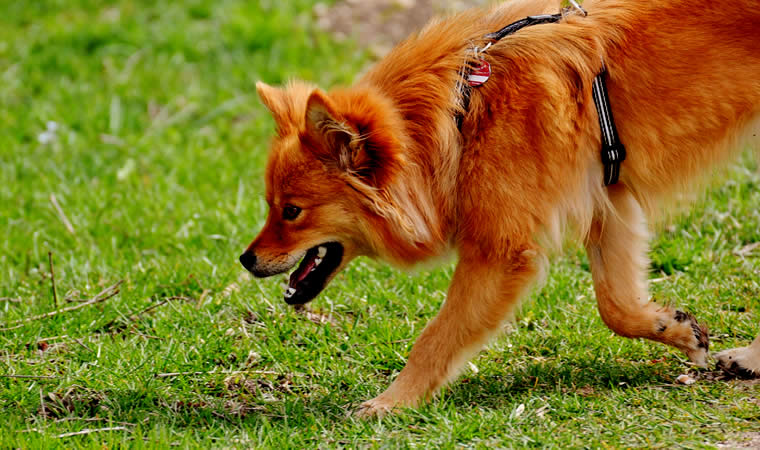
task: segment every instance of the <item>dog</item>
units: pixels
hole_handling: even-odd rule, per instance
[[[713,168],[752,144],[760,117],[760,12],[755,1],[707,2],[696,6],[688,0],[586,0],[583,9],[567,9],[555,23],[542,23],[522,29],[496,42],[483,36],[527,16],[556,13],[561,8],[556,0],[520,1],[469,11],[432,23],[396,47],[350,87],[323,91],[308,83],[294,80],[281,89],[258,82],[257,93],[277,124],[266,169],[266,200],[270,209],[264,227],[240,257],[241,264],[258,278],[276,275],[295,267],[283,296],[288,304],[308,303],[354,258],[363,254],[405,268],[454,250],[459,258],[445,302],[413,346],[406,365],[386,391],[359,406],[358,416],[382,415],[398,407],[414,407],[434,395],[499,330],[519,300],[545,274],[548,258],[569,236],[583,243],[587,251],[601,319],[619,336],[654,340],[681,349],[695,365],[706,366],[709,341],[707,328],[691,314],[649,301],[647,286],[647,222],[686,190],[692,189]],[[616,130],[627,151],[616,183],[605,185],[601,148],[603,123],[593,97],[593,82],[603,72]],[[760,335],[750,346],[717,353],[719,366],[750,376],[760,376]],[[486,82],[469,87],[476,68]]]

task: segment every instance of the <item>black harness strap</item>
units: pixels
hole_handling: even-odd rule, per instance
[[[605,186],[616,184],[619,179],[621,163],[626,159],[626,150],[618,136],[611,109],[605,79],[608,74],[603,64],[601,72],[594,79],[592,86],[592,95],[596,106],[602,137],[601,159],[604,166],[604,182]],[[563,13],[530,16],[512,23],[497,31],[485,35],[484,39],[490,40],[492,44],[521,29],[529,26],[548,23],[556,23],[564,17]],[[463,110],[467,111],[469,106],[472,87],[463,82],[460,87]],[[459,113],[455,118],[457,126],[461,130],[463,115]],[[472,67],[466,69],[463,74],[466,79]],[[582,9],[576,5],[577,9],[585,13]]]
[[[604,166],[604,180],[605,186],[616,184],[619,178],[621,162],[626,159],[626,150],[619,138],[610,106],[607,88],[605,79],[607,75],[606,67],[603,67],[601,73],[594,78],[592,86],[592,94],[596,106],[602,138],[601,158]]]
[[[498,31],[486,35],[483,37],[494,41],[498,41],[507,36],[516,32],[523,28],[534,25],[557,22],[564,16],[560,13],[556,14],[551,14],[533,16],[529,16],[506,26]]]

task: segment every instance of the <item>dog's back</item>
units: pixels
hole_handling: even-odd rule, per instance
[[[604,65],[608,71],[609,97],[622,141],[630,151],[621,171],[621,182],[630,188],[647,211],[657,211],[661,201],[690,188],[715,166],[742,149],[747,137],[755,147],[760,115],[760,9],[756,1],[746,0],[695,5],[687,0],[650,1],[646,0],[592,0],[583,2],[589,16],[570,15],[561,23],[526,28],[494,45],[486,52],[494,73],[485,85],[476,89],[470,108],[471,123],[464,127],[465,141],[480,140],[488,134],[501,144],[490,146],[495,158],[508,159],[514,151],[514,158],[523,162],[540,157],[542,162],[532,174],[530,164],[512,165],[501,163],[503,179],[545,180],[547,199],[530,199],[526,205],[552,203],[548,199],[565,197],[569,184],[582,185],[585,197],[604,197],[604,193],[586,185],[589,175],[597,186],[602,170],[599,154],[600,134],[591,95],[591,81]],[[495,30],[499,27],[490,20],[513,20],[487,11],[482,21]],[[582,209],[578,203],[569,208]]]
[[[527,198],[526,207],[553,202],[547,200],[566,196],[569,183],[597,202],[605,193],[591,185],[603,173],[599,158],[600,136],[590,85],[604,63],[608,71],[610,100],[620,135],[629,152],[621,171],[621,183],[630,187],[644,207],[651,212],[657,210],[660,200],[688,188],[713,166],[742,148],[737,138],[752,135],[760,113],[760,12],[755,1],[745,0],[695,5],[688,0],[586,0],[587,17],[570,16],[561,23],[526,28],[493,45],[484,56],[491,64],[493,74],[487,83],[474,90],[460,135],[450,119],[459,106],[454,89],[457,71],[471,58],[473,47],[486,44],[482,36],[528,14],[557,12],[559,2],[511,2],[486,10],[472,11],[434,23],[396,49],[368,73],[359,84],[379,88],[394,101],[408,122],[412,140],[418,144],[405,149],[408,159],[433,168],[451,167],[448,173],[429,174],[448,187],[439,194],[438,205],[446,203],[462,175],[462,153],[472,152],[472,142],[490,140],[498,143],[478,150],[477,163],[481,164],[484,157],[494,160],[492,180],[524,180],[533,193],[540,182],[547,199]],[[577,203],[570,209],[587,210],[577,215],[588,217],[588,210]]]
[[[600,0],[587,3],[590,13],[589,22],[603,30],[611,30],[603,44],[605,62],[609,68],[610,97],[622,138],[631,151],[625,164],[627,183],[644,196],[678,190],[741,147],[741,138],[756,132],[760,113],[760,10],[756,1],[709,2],[697,4],[687,1],[618,1]]]

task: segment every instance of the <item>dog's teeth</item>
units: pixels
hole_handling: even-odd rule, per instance
[[[322,262],[322,258],[318,257],[316,259],[315,257],[314,263],[315,261],[315,266],[317,266]]]
[[[295,294],[296,290],[296,289],[292,287],[288,287],[284,293],[285,298],[290,298]]]
[[[321,246],[318,249],[318,256],[319,260],[325,256],[327,251],[325,247]]]

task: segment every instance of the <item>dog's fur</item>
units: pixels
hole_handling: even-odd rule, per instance
[[[686,0],[585,0],[588,16],[572,15],[557,23],[528,27],[491,46],[485,55],[493,70],[485,85],[473,89],[469,108],[463,112],[457,85],[463,65],[472,63],[472,47],[485,44],[481,37],[527,15],[557,12],[557,0],[519,0],[484,10],[475,10],[433,23],[398,46],[351,87],[324,92],[308,84],[294,81],[283,89],[257,84],[259,95],[274,116],[278,130],[267,165],[266,194],[270,209],[265,227],[246,251],[253,257],[247,268],[262,277],[289,270],[309,249],[326,242],[339,242],[344,250],[338,266],[326,276],[326,283],[356,255],[376,257],[406,267],[454,249],[460,257],[445,304],[416,341],[405,367],[387,391],[362,405],[361,415],[381,414],[397,406],[415,406],[453,377],[462,364],[496,332],[520,298],[544,272],[547,252],[560,246],[567,230],[583,242],[588,252],[601,319],[619,335],[658,341],[682,349],[694,363],[705,365],[708,348],[707,330],[693,316],[647,300],[647,218],[743,146],[738,138],[754,135],[760,114],[760,12],[755,1],[703,2],[698,5]],[[609,95],[619,133],[628,150],[618,185],[603,187],[600,155],[600,130],[591,92],[592,79],[601,71],[602,59],[609,69]],[[760,376],[760,337],[750,346],[720,354],[722,364]],[[303,209],[294,220],[283,219],[283,208],[290,203]],[[464,114],[461,133],[454,118],[459,112]]]

